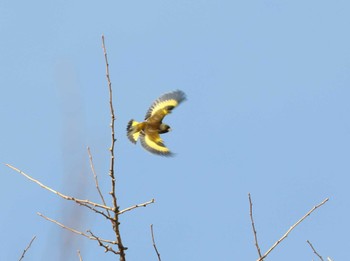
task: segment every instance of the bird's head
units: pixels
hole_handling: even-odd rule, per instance
[[[170,130],[171,132],[171,129],[169,125],[165,124],[162,123],[159,128],[159,132],[160,134],[169,132]]]

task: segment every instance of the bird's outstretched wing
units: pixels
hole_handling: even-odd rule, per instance
[[[141,145],[147,150],[152,153],[164,156],[171,156],[173,155],[168,148],[164,145],[163,141],[160,136],[159,133],[155,132],[147,132],[141,131],[140,136]]]
[[[146,120],[150,119],[154,122],[161,122],[166,115],[170,113],[173,109],[186,99],[186,97],[185,93],[180,90],[176,90],[176,91],[171,92],[163,95],[153,102],[146,114],[145,119]]]

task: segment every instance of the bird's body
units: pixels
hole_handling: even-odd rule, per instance
[[[170,131],[170,127],[162,122],[165,116],[170,113],[177,106],[186,99],[185,93],[179,90],[173,92],[167,93],[163,95],[153,102],[146,114],[144,122],[136,122],[134,119],[130,120],[127,126],[127,135],[130,141],[136,143],[140,137],[141,144],[145,149],[152,153],[165,156],[171,156],[172,154],[168,148],[164,144],[162,138],[161,140],[160,134],[166,133]]]

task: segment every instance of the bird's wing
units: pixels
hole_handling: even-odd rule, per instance
[[[147,132],[141,131],[140,136],[140,141],[142,146],[147,150],[152,153],[164,156],[172,156],[172,154],[169,149],[165,146],[158,132]]]
[[[185,93],[179,90],[164,94],[155,101],[153,103],[147,112],[145,118],[145,120],[152,118],[152,121],[157,122],[161,122],[166,115],[170,113],[172,109],[173,109],[186,99],[186,97]]]

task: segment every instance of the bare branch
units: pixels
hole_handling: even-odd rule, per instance
[[[25,255],[25,254],[31,246],[33,242],[36,238],[36,236],[34,236],[31,240],[27,246],[24,250],[19,260],[19,261],[23,260],[23,259]]]
[[[108,244],[104,244],[104,243],[100,238],[96,236],[89,230],[87,232],[91,234],[91,236],[95,238],[98,242],[101,247],[105,248],[105,252],[111,252],[117,255],[120,255],[120,252],[116,251],[110,246]],[[117,243],[116,241],[115,244]]]
[[[95,185],[97,190],[104,205],[106,205],[106,203],[102,193],[101,192],[100,187],[99,189],[99,184],[96,172],[94,167],[92,155],[89,146],[87,149],[88,151],[89,159],[91,170],[93,174],[95,182]],[[107,211],[109,218],[110,216],[110,214],[108,210]]]
[[[116,189],[116,182],[114,170],[114,166],[115,160],[114,151],[116,139],[115,136],[115,116],[113,104],[112,86],[110,78],[109,70],[109,66],[105,44],[104,35],[102,35],[102,47],[104,55],[106,68],[106,76],[108,85],[109,93],[109,101],[111,117],[111,121],[110,125],[111,129],[111,145],[109,149],[110,151],[110,168],[109,173],[111,180],[111,189],[110,194],[112,198],[114,213],[114,217],[112,222],[113,230],[115,231],[118,248],[120,257],[120,261],[125,261],[125,250],[128,248],[125,248],[122,242],[119,226],[119,207],[117,202]]]
[[[152,223],[150,227],[151,229],[151,233],[153,246],[157,255],[158,259],[158,261],[161,261],[160,253],[159,253],[155,242],[153,230],[153,225]]]
[[[253,216],[253,206],[251,198],[251,194],[249,192],[248,194],[250,209],[250,215],[252,227],[254,235],[255,245],[258,252],[259,257],[261,258],[262,256],[260,248],[258,243],[257,234],[255,227]]]
[[[150,201],[140,204],[135,205],[122,210],[118,212],[118,215],[122,214],[128,211],[130,211],[136,208],[142,207],[146,207],[146,206],[155,202],[155,199],[151,199]]]
[[[77,250],[78,258],[79,256],[79,261],[83,261],[80,251],[81,250]]]
[[[90,204],[90,209],[93,209],[91,206],[106,209],[104,210],[108,210],[113,211],[114,209],[105,205],[100,204],[87,200],[78,199],[76,198],[65,195],[45,185],[39,181],[33,178],[27,174],[13,166],[9,164],[5,164],[5,165],[14,170],[33,182],[37,184],[43,188],[67,200],[70,200],[75,202],[86,207],[88,207]]]
[[[97,240],[97,237],[93,236],[90,236],[85,233],[69,227],[59,222],[44,215],[38,212],[37,213],[38,215],[43,218],[53,223],[54,223],[62,228],[67,230],[71,232],[85,237],[92,240]],[[98,238],[99,241],[111,244],[117,244],[117,242],[109,240]]]
[[[309,240],[307,240],[308,245],[309,244],[315,255],[317,255],[321,261],[325,261],[324,260],[321,255],[318,254],[318,253],[313,246]]]
[[[116,142],[114,126],[115,124],[115,117],[113,103],[113,97],[111,81],[110,82],[109,65],[107,55],[104,38],[104,35],[102,35],[102,46],[104,54],[105,59],[106,71],[106,76],[108,85],[109,93],[109,101],[111,117],[111,121],[110,125],[111,129],[111,145],[109,149],[111,155],[110,158],[110,167],[109,174],[111,178],[112,186],[110,194],[111,194],[113,202],[113,206],[116,208],[118,207],[115,192],[115,186],[114,165],[114,158],[115,160],[114,154],[115,140]]]
[[[305,219],[314,211],[321,206],[326,203],[329,199],[330,198],[327,198],[324,200],[319,204],[315,206],[300,219],[292,226],[288,229],[286,233],[278,240],[277,240],[274,244],[262,257],[257,260],[260,261],[261,261],[269,255],[272,250],[288,236],[291,231]]]

